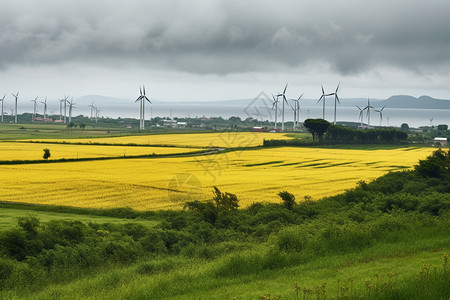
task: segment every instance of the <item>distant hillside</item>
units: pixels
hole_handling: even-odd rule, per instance
[[[397,96],[392,96],[386,100],[370,98],[371,105],[379,107],[384,106],[388,108],[402,108],[425,109],[450,109],[450,100],[445,100],[435,99],[428,96],[422,96],[418,98],[406,95],[395,95]],[[165,101],[158,99],[151,99],[152,103],[157,105],[167,107],[174,107],[178,105],[198,107],[199,106],[218,106],[225,107],[223,106],[246,107],[255,100],[253,99],[240,99],[216,101],[187,101],[189,102],[180,101],[176,102],[172,101]],[[86,107],[94,101],[95,105],[105,108],[131,106],[138,104],[134,104],[135,99],[121,99],[112,97],[108,97],[96,95],[77,97],[76,102],[80,105],[80,109],[84,105]],[[345,107],[356,106],[354,105],[362,106],[367,105],[367,98],[340,98],[341,105],[339,106]],[[317,99],[302,99],[301,104],[303,106],[316,106],[322,104],[317,104]],[[333,96],[327,97],[327,106],[334,102]],[[265,99],[265,102],[271,104],[271,99]]]
[[[426,109],[450,109],[450,100],[445,100],[435,99],[428,96],[422,96],[418,98],[406,95],[395,95],[397,96],[392,96],[382,103],[387,107],[392,108],[405,108]]]

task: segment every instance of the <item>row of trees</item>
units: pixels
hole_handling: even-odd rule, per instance
[[[394,129],[383,129],[361,130],[357,130],[349,128],[343,126],[339,126],[331,125],[328,129],[324,138],[326,142],[341,144],[345,143],[348,144],[356,144],[391,143],[400,143],[406,141],[408,135],[405,131]]]
[[[307,119],[304,123],[305,128],[312,134],[314,143],[321,141],[334,144],[350,144],[395,143],[399,143],[403,142],[407,139],[408,135],[405,131],[390,128],[386,129],[358,130],[338,125],[331,125],[328,121],[321,119]]]

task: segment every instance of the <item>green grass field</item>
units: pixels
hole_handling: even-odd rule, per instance
[[[131,223],[140,224],[147,227],[153,227],[160,222],[156,220],[137,219],[133,220],[117,217],[112,217],[89,215],[84,214],[68,213],[24,209],[6,208],[0,208],[0,231],[8,230],[17,226],[17,219],[31,216],[37,218],[42,222],[46,223],[53,220],[59,220],[78,221],[86,223],[92,222],[97,223],[103,223],[120,224]]]

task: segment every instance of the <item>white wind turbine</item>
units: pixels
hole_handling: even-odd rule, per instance
[[[273,102],[272,109],[275,109],[275,116],[274,125],[274,129],[277,129],[277,122],[278,108],[278,104],[279,100],[278,99],[278,95],[276,99],[272,93]]]
[[[318,104],[321,101],[323,101],[323,118],[321,119],[325,119],[325,110],[326,100],[326,96],[330,96],[334,94],[333,93],[327,94],[325,94],[324,89],[322,84],[321,88],[322,90],[322,94],[321,96],[317,102]]]
[[[13,122],[17,123],[17,106],[18,96],[19,92],[16,93],[18,94],[13,95],[15,94],[12,94],[15,99],[15,116],[14,120],[16,120]]]
[[[44,104],[44,119],[48,118],[47,117],[47,98],[46,96],[45,101],[41,101],[42,104]]]
[[[70,96],[65,96],[64,99],[60,99],[60,121],[62,118],[62,105],[64,105],[64,123],[66,123],[67,109],[68,97]]]
[[[134,101],[136,102],[140,101],[140,128],[141,130],[145,129],[145,101],[151,102],[147,97],[146,94],[145,87],[143,84],[142,89],[140,86],[140,96]]]
[[[4,102],[6,95],[6,93],[0,100],[2,102],[1,111],[1,121],[3,124],[4,118]]]
[[[361,121],[360,127],[364,126],[363,125],[363,113],[364,109],[362,109],[358,106],[356,104],[356,106],[359,110],[360,111],[359,115],[360,123]]]
[[[91,102],[93,103],[89,105],[90,109],[90,120],[92,121],[94,114],[93,115],[95,107],[94,105],[94,101]]]
[[[64,101],[65,100],[61,99],[58,101],[60,102],[59,106],[60,114],[60,119],[58,120],[62,121],[62,104]]]
[[[294,123],[293,128],[295,131],[297,124],[298,126],[299,120],[300,106],[299,102],[303,95],[303,94],[299,96],[298,99],[289,99],[294,102],[294,107],[290,107],[293,109],[294,113]]]
[[[340,86],[340,83],[339,83],[334,93],[330,93],[329,95],[333,95],[335,96],[334,111],[334,125],[336,125],[336,119],[337,103],[341,104],[340,103],[340,101],[338,95],[338,90]]]
[[[383,117],[382,112],[385,107],[384,105],[380,110],[375,110],[376,113],[377,111],[380,115],[380,128],[382,125],[382,119]]]
[[[99,109],[97,108],[99,107],[95,107],[94,109],[95,113],[95,119],[97,125],[99,115],[101,110]]]
[[[374,109],[374,107],[370,105],[370,100],[368,96],[368,105],[362,110],[366,110],[367,108],[368,124],[367,126],[370,127],[370,110],[371,108]]]
[[[76,107],[73,105],[77,103],[73,103],[73,96],[70,102],[68,102],[69,106],[69,123],[71,122],[72,116],[72,112],[73,108],[74,108]]]
[[[277,97],[282,97],[282,131],[284,131],[285,127],[284,128],[284,123],[285,107],[285,103],[288,104],[287,100],[285,96],[286,90],[288,85],[287,83],[282,94],[278,94]]]
[[[34,121],[37,109],[37,102],[38,96],[33,100],[31,100],[29,101],[34,103],[33,106],[33,110],[32,121]]]

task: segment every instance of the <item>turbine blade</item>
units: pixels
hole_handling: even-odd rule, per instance
[[[337,94],[335,94],[335,97],[338,103],[340,104],[340,100]]]
[[[288,83],[287,83],[284,89],[283,94],[284,95],[288,86]]]
[[[298,99],[299,101],[301,99],[304,93],[302,93]]]
[[[335,93],[337,93],[340,86],[340,83],[338,83],[338,85],[335,91]]]
[[[324,90],[323,85],[321,85],[322,91],[322,95],[326,94],[325,93]]]

